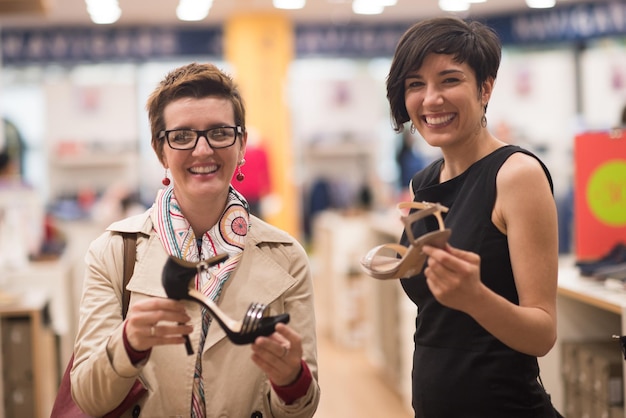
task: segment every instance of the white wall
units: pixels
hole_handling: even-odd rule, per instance
[[[488,108],[487,116],[490,129],[498,136],[507,139],[503,131],[503,124],[509,127],[510,136],[509,141],[537,152],[551,172],[555,185],[555,194],[559,195],[566,190],[571,179],[571,150],[574,136],[577,128],[575,62],[574,52],[570,49],[564,49],[537,51],[528,51],[505,49],[493,96]]]
[[[620,119],[622,107],[626,105],[626,46],[623,41],[605,40],[595,44],[593,48],[584,51],[581,57],[581,74],[584,118],[588,128],[593,129],[608,129],[616,126],[620,123]]]

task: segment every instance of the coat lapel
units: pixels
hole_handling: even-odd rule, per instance
[[[218,303],[219,308],[227,315],[238,321],[242,319],[251,302],[257,302],[270,305],[279,298],[295,283],[295,279],[269,255],[271,250],[262,248],[267,240],[285,242],[281,239],[274,238],[267,228],[258,221],[252,225],[256,227],[248,234],[245,251],[237,267],[223,287]],[[162,270],[168,256],[156,234],[150,233],[147,239],[138,241],[137,260],[134,273],[127,287],[132,292],[136,292],[155,297],[167,297],[161,282]],[[200,304],[192,301],[185,301],[188,313],[192,318],[192,323],[197,324],[191,336],[193,347],[197,349],[199,338],[201,319]],[[204,353],[227,336],[216,321],[212,321],[204,348]],[[284,312],[271,311],[272,315]]]
[[[246,243],[246,249],[233,275],[225,284],[218,302],[218,306],[225,314],[238,321],[242,320],[251,302],[263,303],[269,305],[281,297],[295,282],[294,278],[265,253],[252,239]],[[204,348],[205,352],[226,336],[217,321],[213,321],[209,330]],[[274,315],[283,312],[270,312]]]

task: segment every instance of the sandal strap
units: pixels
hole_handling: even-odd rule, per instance
[[[427,202],[425,201],[420,202],[410,201],[404,201],[406,202],[401,202],[397,204],[397,209],[424,209],[435,206],[439,208],[440,211],[444,213],[448,212],[449,208],[438,203]]]
[[[387,250],[391,250],[402,257],[404,256],[407,251],[407,247],[399,244],[393,243],[388,243],[386,244],[379,245],[373,248],[363,257],[362,262],[364,265],[371,269],[373,260],[383,251]]]
[[[419,210],[407,216],[402,216],[401,219],[405,226],[405,230],[410,241],[415,242],[416,240],[411,228],[412,224],[418,220],[430,215],[434,215],[438,222],[439,229],[444,231],[445,227],[441,212],[448,212],[448,208],[438,203],[422,202],[402,202],[398,204],[398,209],[403,209],[407,208]]]

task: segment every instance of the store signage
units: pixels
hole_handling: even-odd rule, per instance
[[[575,137],[574,146],[575,167],[574,190],[574,211],[575,252],[577,261],[594,261],[606,256],[615,246],[626,244],[626,131],[616,130],[609,132],[599,131],[581,133]]]
[[[329,26],[313,25],[296,27],[296,56],[301,57],[322,56],[359,57],[359,58],[392,56],[399,39],[411,24],[375,25],[354,25],[333,25]]]
[[[31,63],[90,61],[142,60],[185,56],[222,57],[222,27],[194,29],[150,27],[134,28],[65,28],[1,28],[0,33],[0,45],[4,65]],[[497,16],[479,19],[496,29],[504,44],[535,44],[577,41],[600,37],[626,35],[626,0],[618,1],[581,3],[559,6],[555,8],[521,14]],[[295,29],[296,56],[301,57],[354,57],[367,58],[393,55],[397,43],[403,33],[413,22],[371,25],[363,24],[298,25]]]
[[[483,20],[497,31],[504,44],[539,44],[553,42],[559,42],[578,41],[601,37],[613,36],[626,34],[626,1],[582,3],[548,9],[531,13],[520,14]]]
[[[28,63],[113,61],[126,61],[185,56],[222,57],[222,33],[220,28],[199,30],[156,28],[116,28],[106,29],[83,27],[85,28],[72,28],[4,29],[0,32],[1,36],[2,60],[4,65]]]

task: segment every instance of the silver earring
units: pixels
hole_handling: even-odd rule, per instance
[[[413,122],[411,122],[410,127],[410,132],[411,134],[415,134],[416,130],[415,126],[414,126]]]
[[[484,129],[487,125],[487,120],[486,115],[483,114],[482,118],[481,119],[481,125]]]

